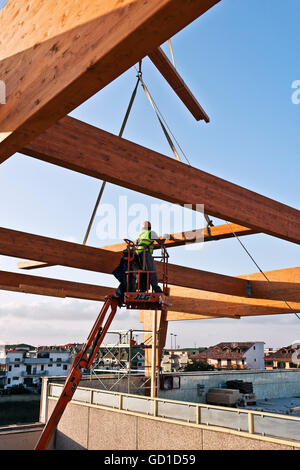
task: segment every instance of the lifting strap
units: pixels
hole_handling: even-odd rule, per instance
[[[163,122],[160,117],[155,104],[150,94],[148,89],[143,80],[141,76],[140,75],[140,79],[142,87],[147,97],[155,112],[162,129],[169,145],[175,157],[178,161],[182,161],[181,160],[176,149],[170,136]]]
[[[167,127],[171,134],[171,132],[166,122],[166,127],[163,122],[163,118],[160,112],[145,83],[142,77],[141,66],[141,61],[140,63],[138,76],[145,93],[149,101],[155,112],[162,129],[172,151],[175,157],[178,161],[182,161],[168,132]],[[204,213],[204,216],[207,222],[205,230],[206,230],[206,235],[209,239],[211,236],[210,227],[214,225],[213,222],[208,215]],[[183,155],[187,161],[189,165],[191,165],[189,161],[173,134],[172,135]]]
[[[91,217],[84,237],[83,244],[84,245],[86,245],[96,214],[103,194],[106,185],[106,181],[103,181],[102,185],[99,192]],[[119,134],[119,137],[122,137],[123,133],[129,117],[133,104],[137,91],[139,82],[139,78],[138,77],[135,87],[131,96],[129,104],[124,118],[122,124]]]
[[[176,69],[175,63],[173,51],[171,40],[170,38],[168,41],[169,46],[172,59],[173,64]]]
[[[177,151],[170,134],[171,134],[181,152],[187,161],[189,165],[191,165],[187,157],[171,131],[150,93],[142,77],[142,61],[139,61],[139,70],[137,72],[137,81],[129,102],[129,104],[119,133],[119,137],[122,137],[125,128],[130,114],[137,91],[139,83],[140,83],[148,99],[156,114],[157,118],[169,145],[177,161],[182,161]],[[86,245],[101,199],[106,185],[106,181],[103,181],[86,231],[82,245]],[[205,229],[207,237],[211,237],[210,227],[214,225],[212,221],[207,214],[204,214],[207,224]],[[169,39],[169,45],[174,65],[175,67],[174,56],[171,42]]]

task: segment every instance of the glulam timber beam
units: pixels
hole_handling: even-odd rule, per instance
[[[101,249],[41,236],[31,234],[4,228],[0,228],[0,254],[6,256],[27,258],[48,263],[51,265],[59,265],[69,267],[110,274],[117,266],[121,257],[120,253],[115,253]],[[185,287],[191,287],[197,289],[205,289],[235,295],[245,296],[247,291],[247,281],[239,278],[217,274],[195,269],[169,264],[168,269],[168,278],[170,284],[179,285]],[[155,262],[159,282],[162,282],[162,263]]]
[[[0,271],[0,290],[4,290],[30,294],[41,295],[63,298],[72,298],[96,301],[104,301],[106,296],[114,295],[116,288],[94,285],[63,280],[22,274],[3,271]],[[172,308],[179,312],[184,300],[179,297],[171,297]],[[190,313],[196,313],[199,311],[195,307],[194,301],[186,298],[185,307]]]
[[[180,162],[67,116],[61,120],[39,137],[22,149],[22,153],[47,162],[96,178],[110,182],[175,204],[184,205],[188,204],[195,210],[199,209],[200,204],[204,205],[205,213],[291,242],[300,244],[300,211],[296,209]]]
[[[286,306],[279,302],[262,300],[256,302],[252,299],[242,302],[237,299],[225,300],[226,296],[221,297],[222,300],[214,300],[196,297],[196,292],[190,289],[178,289],[171,287],[170,297],[171,311],[169,317],[175,319],[174,312],[176,312],[176,319],[215,318],[220,318],[224,317],[233,318],[238,318],[243,316],[275,314],[292,313]],[[49,278],[0,271],[0,289],[5,290],[31,294],[42,295],[64,298],[68,297],[73,298],[97,301],[104,301],[106,296],[114,294],[115,290],[114,288]],[[300,303],[291,303],[296,312],[300,310]]]
[[[110,287],[94,285],[43,277],[0,271],[0,289],[4,290],[30,294],[41,295],[63,298],[72,298],[96,301],[104,301],[106,296],[115,294],[115,289]],[[185,298],[177,296],[171,296],[170,299],[173,311],[180,312],[184,306],[186,312],[197,314],[201,308],[201,300],[190,298]],[[216,308],[209,308],[217,317],[223,317],[227,315],[218,313]],[[210,313],[205,313],[206,318]]]
[[[35,258],[36,260],[48,263],[51,265],[58,265],[98,272],[111,273],[119,262],[121,256],[117,253],[110,253],[101,249],[55,239],[14,230],[4,228],[0,228],[0,253],[5,256],[20,257],[27,259]]]
[[[221,0],[150,0],[65,0],[61,2],[54,0],[33,0],[24,4],[23,0],[9,1],[0,12],[0,80],[4,80],[6,87],[6,105],[0,108],[0,162],[4,161],[31,140],[107,85],[172,36],[208,10]]]
[[[175,286],[170,286],[170,292],[171,298],[176,298],[176,311],[194,313],[208,313],[214,315],[220,313],[223,315],[237,315],[242,316],[246,314],[254,314],[266,311],[266,312],[285,313],[300,312],[300,304],[299,283],[295,283],[294,288],[295,296],[296,300],[288,302],[288,306],[281,298],[275,300],[264,298],[245,298],[186,288]],[[185,309],[185,299],[189,299],[189,308]],[[194,312],[192,311],[194,304]],[[170,310],[173,310],[172,305]]]
[[[263,305],[267,303],[271,307],[271,301],[274,300],[273,305],[275,306],[279,301],[283,306],[287,306],[283,301],[289,301],[292,306],[294,301],[300,303],[300,267],[295,267],[280,270],[268,271],[264,273],[269,280],[268,282],[261,272],[236,277],[248,281],[248,297],[243,299],[234,295],[226,295],[219,293],[210,291],[191,289],[185,287],[173,286],[170,287],[171,293],[173,295],[185,297],[189,297],[206,300],[233,302],[242,303],[252,303],[256,305]],[[293,308],[299,309],[300,305],[295,304]]]
[[[171,295],[171,305],[168,311],[167,318],[168,322],[171,318],[170,313],[176,312],[176,316],[172,317],[173,320],[187,319],[194,319],[199,315],[218,318],[238,318],[246,316],[274,315],[277,314],[289,314],[293,313],[287,306],[280,303],[275,304],[276,306],[269,301],[263,304],[245,303],[201,299],[180,297]],[[190,318],[187,315],[194,315]],[[177,308],[173,308],[175,304]],[[297,312],[299,312],[300,308],[298,308]],[[298,302],[297,306],[300,306]]]
[[[114,294],[115,289],[108,287],[75,282],[29,275],[0,271],[0,289],[5,290],[30,294],[43,295],[64,298],[73,298],[97,301],[104,301],[106,296]]]
[[[197,243],[220,240],[234,237],[233,231],[237,236],[249,235],[258,233],[248,228],[240,226],[236,224],[223,224],[221,225],[210,227],[210,235],[207,233],[206,228],[171,234],[170,239],[166,239],[164,244],[166,248],[169,248],[181,246],[193,243]],[[30,270],[49,266],[49,264],[40,262],[30,261],[22,261],[18,263],[18,268],[26,270]],[[126,249],[127,245],[123,242],[118,244],[108,245],[99,248],[109,251],[122,253],[122,251]],[[154,248],[155,250],[160,249],[160,245],[155,241]]]
[[[282,300],[300,302],[300,267],[291,268],[269,271],[264,273],[270,282],[268,282],[262,273],[255,273],[246,275],[238,276],[239,278],[247,280],[249,282],[251,297],[260,298],[265,298],[277,300]]]
[[[47,263],[111,274],[120,261],[120,253],[49,238],[8,229],[0,228],[0,254],[13,257],[36,258]],[[185,297],[189,296],[203,299],[208,298],[209,294],[200,291],[209,291],[213,293],[226,294],[231,296],[248,297],[249,285],[251,293],[251,280],[241,277],[235,277],[169,264],[169,285],[191,288],[180,291],[179,288],[171,287],[171,293],[176,292]],[[259,290],[260,298],[271,299],[281,299],[280,295],[285,294],[284,284],[280,284],[281,292],[277,294],[276,289],[272,289],[267,281],[261,281],[255,280],[256,284],[254,288]],[[283,279],[300,279],[300,268],[290,268],[292,269],[268,273],[274,283],[277,278],[283,283]],[[294,293],[294,300],[299,297],[299,282],[287,282],[287,299]],[[161,282],[162,276],[162,263],[156,262],[158,278]],[[249,275],[255,277],[259,279],[257,275]],[[217,300],[215,297],[210,300]]]
[[[266,309],[259,309],[258,307],[254,308],[252,306],[249,310],[242,315],[229,315],[231,316],[224,315],[223,318],[241,319],[243,317],[264,316],[273,315],[292,314],[292,312],[290,311],[272,308]],[[205,315],[202,313],[198,314],[185,312],[178,312],[170,310],[167,313],[166,321],[180,321],[193,320],[206,319],[219,318],[221,317]]]
[[[210,121],[209,117],[192,93],[167,56],[164,52],[160,46],[148,55],[150,59],[177,95],[183,103],[191,113],[197,121],[203,120],[207,123],[211,122]]]
[[[255,230],[235,224],[224,224],[210,227],[210,234],[208,234],[206,228],[204,228],[171,234],[170,238],[165,240],[164,245],[167,249],[196,243],[215,241],[234,237],[233,231],[238,236],[250,235],[258,233]],[[121,252],[126,248],[126,243],[121,243],[119,244],[109,245],[101,247],[103,249]],[[160,245],[156,242],[154,244],[154,249],[156,250],[160,249]]]

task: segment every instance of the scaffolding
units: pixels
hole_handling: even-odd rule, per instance
[[[145,366],[145,349],[152,349],[153,337],[153,332],[149,330],[131,329],[121,330],[108,331],[106,335],[111,335],[115,340],[102,345],[98,353],[92,366],[88,372],[91,381],[96,378],[105,391],[117,391],[122,382],[122,389],[128,393],[141,394],[148,394],[147,392],[151,390],[151,366]],[[146,340],[143,340],[143,334],[151,334]],[[156,372],[158,381],[159,369],[158,367]]]

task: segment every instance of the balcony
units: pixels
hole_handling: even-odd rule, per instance
[[[49,375],[49,371],[35,371],[37,372],[32,371],[29,373],[25,372],[27,371],[22,371],[24,372],[21,372],[21,377],[40,377],[47,376]]]

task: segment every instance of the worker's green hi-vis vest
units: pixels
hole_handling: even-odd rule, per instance
[[[146,230],[142,231],[138,237],[137,242],[138,246],[137,247],[137,253],[141,253],[145,250],[150,252],[150,254],[152,254],[154,249],[153,244],[154,246],[154,240],[150,238],[151,230],[147,229],[149,230]]]

